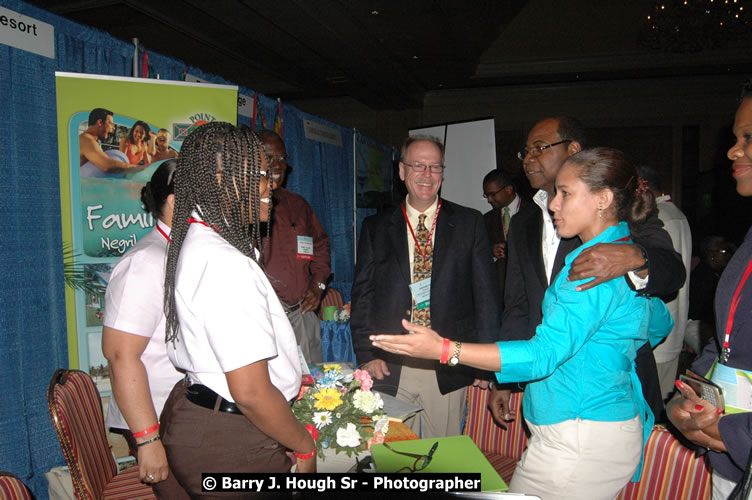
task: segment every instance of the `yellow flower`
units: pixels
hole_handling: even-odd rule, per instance
[[[317,400],[313,407],[328,410],[332,410],[343,404],[340,393],[336,389],[330,388],[325,388],[313,395]]]
[[[341,369],[342,369],[341,365],[337,364],[324,364],[323,369],[324,372],[331,371],[335,371],[339,373],[341,373]]]

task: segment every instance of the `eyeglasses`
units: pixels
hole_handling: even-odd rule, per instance
[[[428,165],[420,163],[411,164],[403,161],[402,163],[407,166],[411,168],[413,172],[422,173],[429,169],[431,173],[436,174],[442,173],[445,167],[444,165],[440,164],[432,164]]]
[[[275,155],[269,154],[266,155],[268,160],[269,164],[285,162],[288,157],[289,156],[286,153],[284,154]]]
[[[557,145],[571,142],[572,140],[566,139],[568,140],[564,140],[550,144],[541,146],[535,146],[529,149],[524,149],[518,152],[517,156],[520,161],[524,161],[524,160],[529,154],[531,158],[536,157],[544,151]]]
[[[487,199],[494,196],[510,185],[506,185],[493,192],[489,193],[483,193],[483,195],[482,195],[484,199]]]
[[[412,467],[408,466],[403,467],[396,471],[397,473],[404,472],[411,472],[409,473],[420,471],[426,468],[431,462],[433,455],[438,447],[439,443],[437,440],[426,455],[421,455],[398,451],[394,449],[385,442],[383,444],[387,449],[397,454],[410,457],[416,459]]]

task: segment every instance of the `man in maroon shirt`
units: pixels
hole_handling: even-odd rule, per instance
[[[328,237],[312,209],[303,197],[282,187],[287,173],[287,154],[283,140],[274,131],[264,130],[261,135],[273,181],[273,202],[271,236],[264,246],[264,262],[267,275],[286,311],[304,356],[309,363],[323,362],[319,319],[316,312],[319,307],[330,273],[330,253]]]

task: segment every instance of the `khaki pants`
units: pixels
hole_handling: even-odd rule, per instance
[[[320,326],[320,321],[318,316],[313,310],[303,314],[301,307],[294,311],[287,312],[287,316],[293,328],[298,345],[300,346],[307,363],[312,364],[323,362]],[[290,310],[286,306],[285,310]]]
[[[423,360],[407,360],[401,369],[399,386],[397,398],[425,408],[413,417],[404,422],[421,438],[431,438],[460,435],[462,430],[462,421],[466,404],[466,388],[459,389],[444,395],[440,393],[434,367],[435,362]]]
[[[576,419],[555,424],[538,426],[526,421],[531,432],[528,446],[516,468],[510,486],[510,492],[538,495],[543,500],[613,500],[629,481],[637,469],[643,449],[642,423],[639,416],[630,420],[615,422],[605,422]]]

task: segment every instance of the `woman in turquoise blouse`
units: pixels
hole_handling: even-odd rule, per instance
[[[528,382],[523,399],[523,411],[532,435],[510,485],[512,491],[539,495],[543,498],[614,498],[633,476],[637,480],[643,447],[655,419],[644,399],[634,366],[635,353],[646,341],[656,346],[669,332],[674,322],[662,301],[638,295],[623,279],[615,279],[588,290],[576,291],[580,281],[567,280],[570,264],[582,250],[598,243],[630,243],[629,224],[641,224],[655,208],[655,199],[620,151],[608,148],[596,148],[583,151],[569,158],[556,177],[556,195],[549,205],[559,235],[563,238],[579,237],[584,244],[568,255],[563,268],[547,291],[543,303],[543,320],[532,339],[491,344],[465,344],[444,339],[432,330],[405,322],[404,326],[414,335],[375,335],[371,337],[375,346],[386,350],[439,361],[453,366],[459,363],[495,372],[499,383]]]

